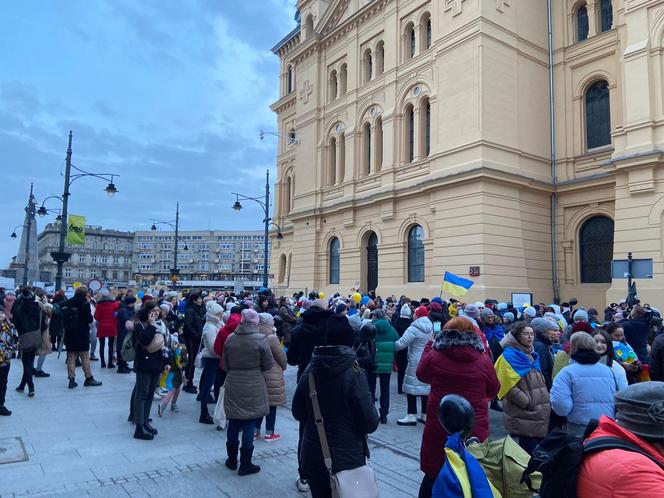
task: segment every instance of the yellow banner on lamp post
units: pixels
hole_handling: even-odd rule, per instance
[[[69,244],[74,245],[83,245],[85,236],[85,225],[86,219],[84,216],[74,215],[69,214],[68,218],[67,233],[66,240]]]

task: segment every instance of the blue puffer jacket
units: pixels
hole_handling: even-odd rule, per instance
[[[569,423],[586,426],[592,419],[599,419],[603,414],[614,419],[615,413],[614,396],[620,385],[612,369],[602,363],[582,364],[570,359],[570,364],[561,370],[554,380],[550,395],[552,409],[559,415],[567,418]]]

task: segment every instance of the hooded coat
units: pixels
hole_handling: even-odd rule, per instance
[[[241,315],[238,313],[231,313],[217,334],[214,344],[214,350],[216,355],[220,358],[219,365],[219,369],[225,370],[223,362],[223,351],[225,343],[229,336],[236,330],[240,323],[241,319]]]
[[[207,312],[205,325],[203,327],[201,339],[201,356],[204,358],[213,358],[217,359],[221,357],[216,352],[214,347],[217,336],[221,328],[221,320],[217,315]]]
[[[101,338],[110,337],[116,337],[118,332],[117,327],[118,320],[117,313],[119,306],[118,302],[109,297],[104,297],[98,301],[95,308],[94,319],[97,320],[97,337]]]
[[[553,368],[555,357],[552,348],[552,343],[545,333],[537,331],[533,345],[535,351],[539,356],[540,366],[546,382],[547,389],[550,390],[553,382]]]
[[[183,331],[185,337],[189,339],[200,339],[202,334],[203,325],[202,316],[204,316],[204,306],[199,306],[194,301],[188,300],[185,307]]]
[[[75,294],[72,298],[66,301],[65,306],[78,309],[78,316],[75,327],[65,329],[64,343],[68,352],[84,352],[89,350],[90,346],[90,326],[93,321],[90,305],[84,294]]]
[[[224,409],[228,419],[243,420],[252,420],[260,418],[268,414],[269,410],[267,387],[264,374],[272,368],[274,362],[268,341],[255,324],[241,323],[225,342],[223,352],[223,362],[227,375],[225,380]]]
[[[623,498],[643,497],[654,498],[664,498],[664,470],[645,456],[634,452],[618,449],[610,449],[590,454],[584,458],[579,469],[577,484],[577,498],[598,498],[602,497]],[[590,435],[589,440],[601,437],[616,437],[635,445],[664,465],[664,456],[653,445],[619,425],[608,417],[602,417],[596,430]]]
[[[430,386],[418,380],[416,372],[425,347],[431,338],[433,331],[433,325],[431,321],[428,317],[421,317],[414,321],[401,337],[395,343],[395,350],[399,351],[407,348],[408,352],[408,361],[403,384],[403,391],[407,394],[419,396],[427,396],[430,392]]]
[[[271,325],[264,323],[260,323],[258,328],[267,339],[273,359],[273,365],[271,369],[264,372],[264,376],[267,388],[269,406],[283,406],[286,402],[286,391],[284,377],[284,372],[287,367],[287,361],[286,354],[283,350],[274,329]]]
[[[319,438],[315,422],[309,387],[309,370],[313,373],[320,406],[332,461],[332,469],[334,473],[359,467],[365,464],[369,453],[365,437],[377,429],[379,421],[378,413],[373,403],[365,373],[358,367],[353,349],[347,346],[325,346],[316,348],[312,356],[309,366],[305,369],[294,394],[292,406],[293,415],[304,427],[300,457],[304,474],[309,478],[315,477],[319,481],[329,477],[324,462]]]
[[[291,342],[287,354],[288,364],[298,367],[297,379],[299,380],[303,372],[310,361],[314,348],[325,344],[325,326],[327,319],[333,314],[328,310],[316,307],[312,307],[308,310],[304,311],[301,315],[301,321],[293,330],[291,336]]]
[[[489,437],[489,423],[488,402],[498,394],[500,386],[495,370],[479,336],[472,332],[463,333],[453,330],[442,330],[436,337],[435,346],[430,342],[426,345],[417,369],[417,379],[432,386],[427,405],[427,416],[420,453],[420,468],[430,479],[436,479],[444,463],[444,448],[448,435],[444,430],[438,420],[438,406],[441,399],[448,394],[458,394],[467,399],[473,407],[475,414],[475,424],[471,434],[483,441]]]
[[[390,323],[384,317],[373,321],[376,331],[376,353],[375,357],[377,366],[376,373],[391,373],[394,361],[394,344],[399,338],[397,333]]]
[[[13,308],[14,313],[12,321],[18,333],[19,337],[27,333],[37,330],[44,331],[47,327],[47,320],[46,315],[40,303],[34,298],[28,298],[21,296],[16,302]]]

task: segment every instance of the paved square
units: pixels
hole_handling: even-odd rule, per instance
[[[6,438],[0,439],[0,465],[9,463],[22,462],[29,459],[22,441],[17,436],[12,438]]]

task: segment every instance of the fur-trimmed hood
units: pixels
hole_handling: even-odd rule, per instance
[[[436,335],[433,345],[433,348],[437,350],[446,350],[463,347],[470,347],[481,353],[485,351],[481,338],[474,332],[462,332],[452,329],[447,330],[443,330]]]

